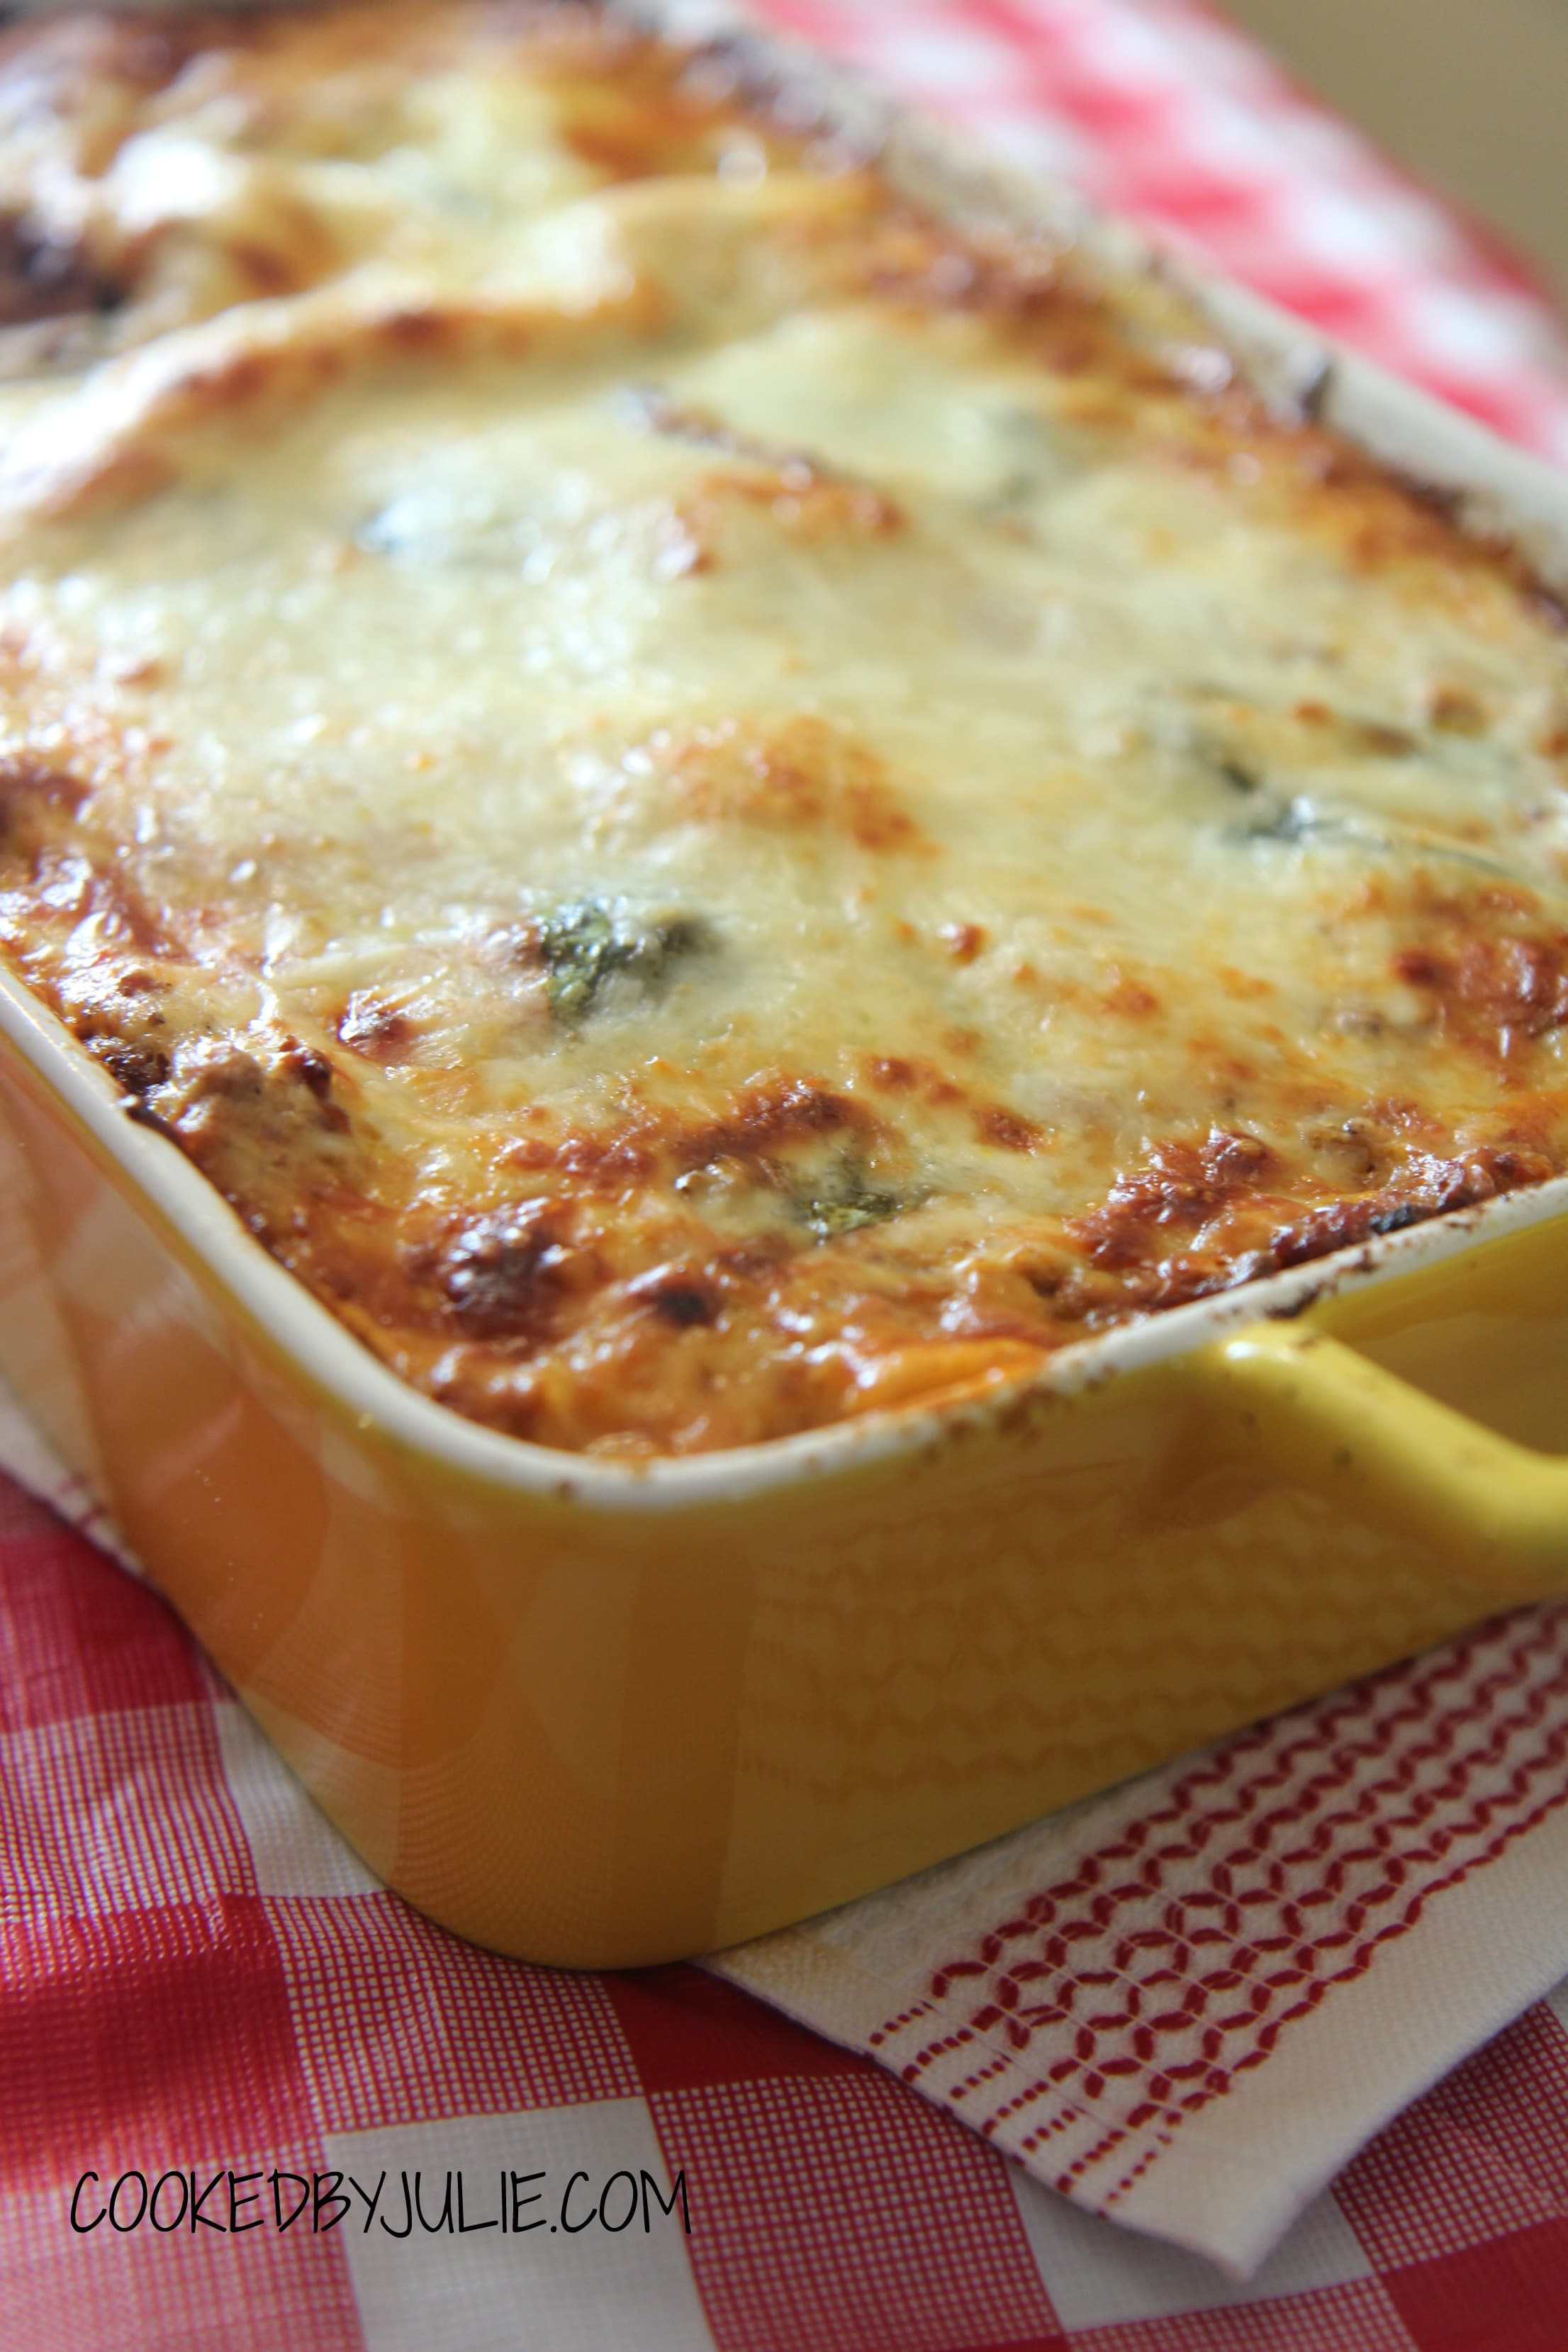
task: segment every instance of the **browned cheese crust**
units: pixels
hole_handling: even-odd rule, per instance
[[[234,20],[68,17],[0,37],[0,396],[12,398],[0,483],[11,591],[0,625],[0,948],[276,1257],[405,1379],[479,1422],[552,1446],[639,1454],[743,1444],[1019,1375],[1089,1334],[1557,1173],[1568,1163],[1568,713],[1559,609],[1521,561],[1305,416],[1271,409],[1173,297],[1026,236],[963,234],[922,215],[829,135],[770,106],[722,52],[691,57],[574,8],[389,4]]]

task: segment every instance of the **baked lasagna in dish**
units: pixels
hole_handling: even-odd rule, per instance
[[[176,1140],[270,1252],[399,1374],[461,1413],[543,1445],[637,1456],[734,1446],[1023,1375],[1087,1335],[1568,1169],[1568,677],[1563,613],[1522,560],[1246,376],[1177,294],[1050,238],[927,215],[867,153],[750,84],[739,52],[682,52],[591,8],[378,2],[256,16],[62,16],[13,26],[0,44],[0,946],[119,1085],[126,1111]]]

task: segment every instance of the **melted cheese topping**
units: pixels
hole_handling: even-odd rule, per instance
[[[124,1085],[128,1108],[174,1134],[275,1252],[398,1370],[464,1412],[552,1445],[643,1453],[731,1445],[1014,1374],[1085,1333],[1568,1166],[1568,806],[1563,637],[1529,576],[1310,423],[1274,418],[1171,304],[1028,245],[972,242],[912,213],[868,169],[786,136],[705,67],[572,16],[385,9],[369,63],[359,11],[189,37],[152,63],[144,26],[11,35],[0,97],[34,77],[5,149],[16,257],[68,217],[117,303],[17,356],[1,460],[0,944]]]

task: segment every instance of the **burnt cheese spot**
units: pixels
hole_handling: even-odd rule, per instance
[[[77,775],[41,754],[24,750],[0,755],[0,851],[23,836],[37,831],[44,818],[76,815],[89,794],[89,786]]]
[[[700,1125],[676,1140],[677,1156],[687,1168],[698,1168],[729,1158],[753,1164],[767,1155],[838,1134],[876,1135],[879,1123],[867,1107],[848,1096],[809,1078],[774,1077],[742,1093],[724,1117]]]
[[[482,1339],[536,1339],[543,1335],[559,1296],[562,1276],[573,1255],[551,1205],[535,1203],[479,1214],[462,1224],[440,1252],[437,1268],[437,1281],[453,1321],[466,1336]]]
[[[1493,1057],[1508,1061],[1525,1046],[1568,1024],[1568,932],[1466,935],[1458,923],[1445,926],[1438,944],[1417,943],[1398,950],[1392,961],[1396,976],[1427,998],[1433,1019],[1458,1040]]]
[[[1034,1150],[1041,1139],[1041,1131],[1034,1123],[1005,1106],[993,1105],[982,1108],[975,1115],[975,1128],[980,1139],[998,1149],[1013,1152],[1028,1152]]]
[[[97,1056],[126,1095],[142,1098],[169,1079],[171,1058],[165,1047],[121,1038],[99,1041],[95,1047]]]
[[[25,214],[0,216],[0,329],[87,314],[103,314],[115,309],[125,299],[123,287],[100,271],[81,244],[59,240]]]
[[[368,990],[353,992],[334,1028],[338,1038],[349,1050],[370,1057],[388,1061],[397,1059],[415,1036],[414,1027],[406,1015]]]
[[[953,961],[965,965],[973,963],[987,944],[987,933],[982,925],[968,920],[945,924],[939,934]]]
[[[667,1324],[683,1329],[711,1327],[719,1320],[722,1297],[716,1284],[700,1272],[683,1267],[660,1267],[629,1284],[627,1296],[650,1308]]]

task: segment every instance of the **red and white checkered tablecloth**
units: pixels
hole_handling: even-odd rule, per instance
[[[543,1972],[471,1949],[412,1914],[346,1854],[158,1600],[91,1545],[0,1477],[0,2352],[1564,2352],[1568,2345],[1568,1993],[1551,1994],[1369,2143],[1247,2284],[1056,2198],[893,2071],[809,2034],[728,1982],[687,1967],[600,1978]],[[1568,373],[1558,331],[1518,273],[1292,91],[1251,49],[1185,0],[768,0],[761,12],[858,58],[1105,198],[1199,243],[1229,269],[1535,446],[1568,457]],[[1549,1612],[1484,1636],[1465,1656],[1466,1783],[1494,1844],[1568,1806],[1568,1628]],[[1405,1776],[1356,1777],[1363,1717],[1400,1712],[1393,1681],[1329,1722],[1348,1798],[1308,1805],[1310,1836],[1361,1918],[1400,1885],[1369,1935],[1470,1867],[1442,1847],[1445,1756],[1429,1748]],[[976,2021],[1010,1998],[1059,2011],[1124,1967],[1107,1942],[1118,1906],[1145,1900],[1156,1815],[1120,1825],[971,1953]],[[1267,1793],[1282,1767],[1260,1747],[1223,1768]],[[929,2071],[934,2042],[913,2018],[911,2050]],[[1465,1896],[1485,1930],[1484,1871]]]

